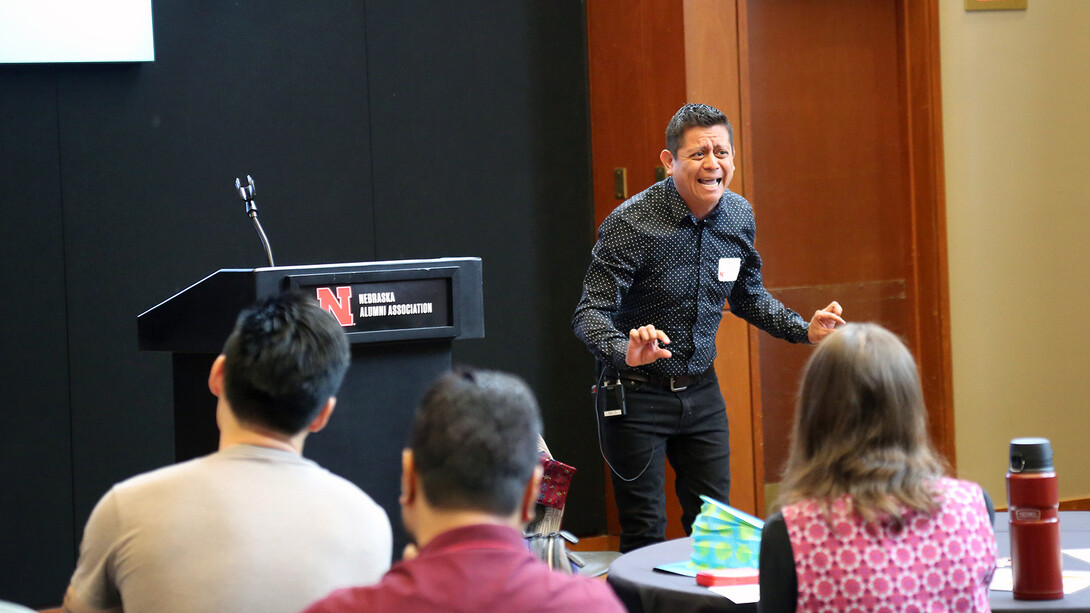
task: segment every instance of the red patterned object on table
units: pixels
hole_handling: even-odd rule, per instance
[[[544,472],[541,483],[538,499],[538,503],[549,507],[562,509],[565,504],[572,477],[576,470],[575,468],[555,460],[542,453],[540,459]]]

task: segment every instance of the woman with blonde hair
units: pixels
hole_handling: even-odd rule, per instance
[[[994,511],[989,498],[977,484],[944,477],[944,464],[929,444],[922,392],[915,362],[905,345],[892,333],[875,324],[848,324],[826,339],[811,356],[803,376],[794,423],[790,453],[781,483],[777,512],[766,521],[760,551],[760,611],[975,611],[989,611],[987,588],[995,567]]]

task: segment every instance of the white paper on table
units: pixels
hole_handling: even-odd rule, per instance
[[[1081,590],[1090,587],[1090,571],[1064,570],[1062,574],[1063,588],[1064,594],[1070,594]],[[999,568],[995,572],[989,588],[994,591],[1013,591],[1013,577],[1011,568]]]
[[[722,586],[713,586],[708,588],[710,591],[727,598],[736,604],[754,603],[758,602],[760,597],[759,584],[740,584],[742,585]]]
[[[1013,578],[1012,569],[1008,567],[1004,567],[996,569],[989,587],[991,591],[1013,591]]]
[[[1086,588],[1090,586],[1090,571],[1063,571],[1064,594],[1070,594]]]
[[[1080,549],[1071,549],[1061,550],[1065,554],[1071,556],[1082,561],[1090,563],[1090,548],[1084,548]]]

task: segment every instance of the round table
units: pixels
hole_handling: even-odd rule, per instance
[[[615,560],[610,567],[607,579],[630,613],[709,613],[727,611],[756,611],[756,604],[738,605],[696,584],[695,578],[653,570],[658,565],[687,560],[692,552],[692,539],[684,538],[651,545],[628,553]],[[1015,601],[1011,592],[990,592],[990,603],[993,612],[1017,611],[1021,612],[1044,611],[1062,611],[1090,613],[1090,587],[1059,600],[1047,601]],[[1061,512],[1060,517],[1062,548],[1067,549],[1090,548],[1090,512]],[[1009,556],[1009,526],[1006,513],[1001,512],[997,514],[996,538],[1000,557]],[[1066,554],[1063,560],[1064,570],[1090,570],[1090,565]]]

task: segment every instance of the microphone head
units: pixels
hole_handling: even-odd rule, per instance
[[[243,186],[240,179],[236,178],[235,183],[236,189],[238,194],[242,200],[249,202],[253,200],[255,190],[253,181],[251,177],[247,176],[248,182],[248,186]]]

